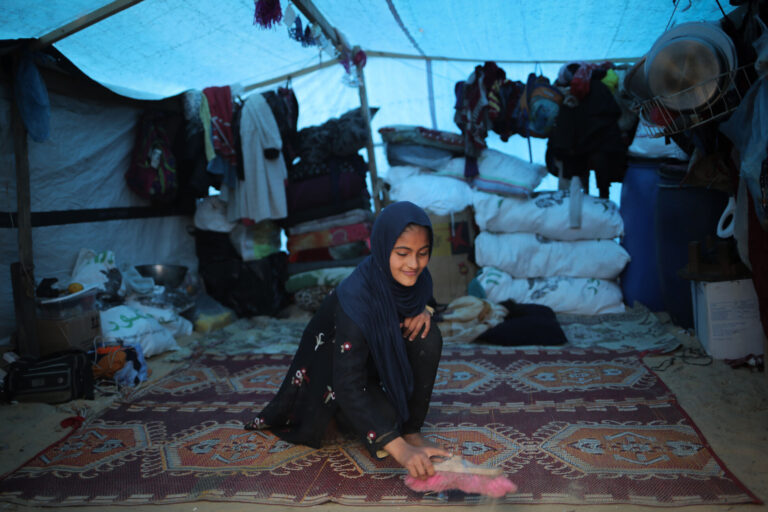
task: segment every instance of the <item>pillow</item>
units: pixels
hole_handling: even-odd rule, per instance
[[[491,149],[484,149],[477,162],[479,174],[474,179],[473,185],[478,190],[505,196],[529,196],[547,173],[546,167],[542,165],[529,163],[517,157]],[[451,160],[437,170],[437,175],[464,179],[465,158],[459,157]]]
[[[430,174],[419,174],[407,178],[399,183],[393,183],[390,192],[390,196],[393,201],[410,201],[431,213],[438,215],[445,215],[462,211],[472,204],[472,192],[470,187],[466,182],[444,177],[440,177]]]

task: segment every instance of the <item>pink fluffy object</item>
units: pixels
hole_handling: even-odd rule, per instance
[[[434,464],[436,474],[423,480],[406,475],[404,482],[411,489],[418,492],[436,492],[455,489],[468,493],[479,494],[496,498],[502,497],[517,490],[517,486],[503,474],[502,470],[495,468],[486,468],[472,464],[457,456],[453,456],[445,461]]]

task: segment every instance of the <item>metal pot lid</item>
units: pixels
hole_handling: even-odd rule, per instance
[[[737,54],[735,45],[729,36],[720,28],[719,23],[702,21],[703,22],[690,22],[679,24],[664,32],[654,43],[648,53],[648,56],[661,46],[674,39],[682,37],[692,37],[704,40],[719,50],[724,57],[727,67],[726,71],[734,70],[737,65]]]
[[[727,71],[724,57],[718,49],[706,40],[688,36],[669,39],[662,44],[654,46],[645,63],[646,78],[649,90],[662,104],[671,109],[684,111],[696,109],[714,98],[720,91],[720,76]]]

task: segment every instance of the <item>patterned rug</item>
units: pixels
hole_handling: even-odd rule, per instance
[[[624,503],[653,506],[760,503],[724,466],[663,383],[641,361],[636,352],[620,353],[602,350],[514,350],[489,347],[444,352],[425,430],[431,439],[477,463],[501,467],[519,485],[519,492],[498,500],[503,503],[604,504]],[[318,449],[287,444],[268,432],[247,432],[241,426],[274,395],[290,359],[285,354],[220,356],[205,354],[125,401],[119,402],[0,481],[0,500],[31,506],[118,505],[165,504],[206,500],[301,506],[333,502],[348,505],[460,505],[487,501],[481,496],[458,492],[418,494],[403,484],[403,472],[392,459],[373,460],[362,445],[352,439]]]
[[[660,321],[656,314],[637,301],[632,308],[628,307],[624,313],[619,313],[596,315],[584,315],[558,314],[557,319],[571,346],[582,348],[603,348],[613,350],[623,350],[650,351],[664,353],[672,352],[681,345],[680,341],[670,332],[665,324]]]

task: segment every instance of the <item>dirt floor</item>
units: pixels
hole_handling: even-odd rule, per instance
[[[702,360],[686,356],[688,348],[700,348],[698,340],[682,330],[670,324],[668,328],[681,340],[682,347],[672,354],[661,356],[646,356],[645,361],[651,368],[658,367],[657,373],[676,395],[681,405],[692,418],[723,462],[749,489],[763,501],[768,501],[768,373],[755,371],[746,367],[735,369],[719,360],[705,366],[697,366]],[[109,403],[110,397],[92,401],[79,400],[58,406],[26,403],[0,405],[0,474],[11,471],[66,434],[67,430],[60,427],[58,422],[83,409],[91,418]],[[287,507],[236,503],[195,502],[172,505],[131,506],[129,510],[158,512],[269,511],[283,510]],[[618,505],[588,506],[558,505],[502,505],[491,503],[473,507],[479,510],[507,511],[564,512],[580,510],[639,512],[653,507]],[[177,365],[172,352],[149,360],[152,373],[150,382],[160,378]],[[768,510],[768,505],[728,505],[724,506],[687,506],[685,512],[736,510],[747,512]],[[52,510],[52,508],[34,508],[0,502],[0,511]],[[331,504],[313,507],[314,511],[347,511],[354,507]],[[416,512],[435,508],[409,506],[405,507],[387,507],[388,510],[404,510]],[[94,507],[59,507],[63,510],[93,512]],[[126,511],[126,506],[99,507],[100,511]],[[190,343],[190,338],[179,340],[181,344]]]

